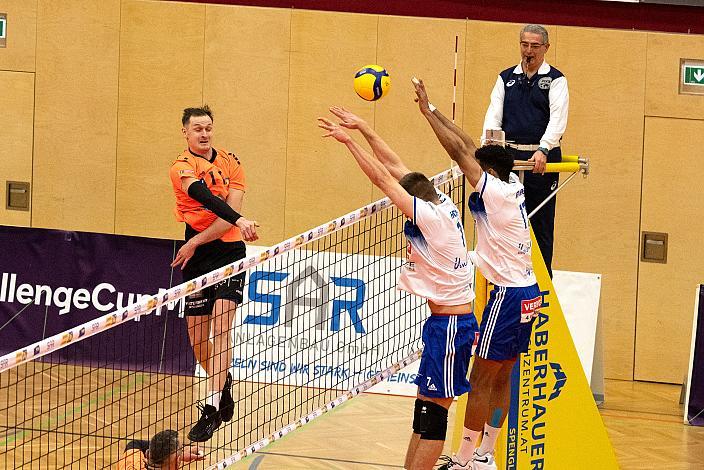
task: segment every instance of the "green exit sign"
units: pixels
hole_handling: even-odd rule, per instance
[[[0,39],[6,39],[6,17],[4,14],[0,14]]]
[[[680,70],[679,93],[682,94],[689,94],[704,95],[704,59],[680,59]]]
[[[704,66],[690,66],[686,65],[684,69],[683,79],[685,85],[697,85],[704,86]]]

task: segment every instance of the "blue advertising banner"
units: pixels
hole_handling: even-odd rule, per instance
[[[685,410],[686,417],[686,422],[692,425],[700,426],[704,426],[704,285],[699,285],[697,292],[697,300],[694,315],[694,322],[692,334],[692,349],[691,353],[688,386],[688,391]]]
[[[157,293],[182,282],[180,271],[173,271],[169,266],[176,249],[177,241],[112,235],[0,226],[0,246],[4,247],[0,262],[0,355],[6,354],[99,317],[139,300],[142,296]],[[101,365],[115,368],[148,370],[167,373],[193,373],[195,365],[192,355],[179,352],[191,350],[184,318],[178,317],[183,308],[179,303],[163,307],[158,311],[64,348],[43,359],[85,365]]]

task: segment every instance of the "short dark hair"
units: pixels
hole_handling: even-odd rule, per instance
[[[430,181],[424,174],[417,172],[412,172],[405,175],[399,180],[399,184],[410,194],[423,200],[431,202],[438,199],[437,193],[433,185]]]
[[[173,453],[177,452],[179,447],[178,434],[176,431],[170,429],[158,433],[151,438],[149,446],[148,461],[150,467],[157,467],[165,463]]]
[[[184,127],[188,124],[191,117],[208,116],[213,121],[213,115],[212,111],[207,104],[200,107],[190,108],[183,109],[182,122]]]
[[[514,165],[514,159],[511,153],[506,149],[499,145],[487,145],[477,149],[475,156],[483,170],[493,169],[502,181],[509,182],[509,177]]]

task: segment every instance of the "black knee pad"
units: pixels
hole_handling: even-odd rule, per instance
[[[421,401],[419,417],[419,429],[420,439],[429,440],[437,440],[444,441],[446,437],[448,410],[440,405],[430,401]]]
[[[413,421],[412,427],[414,434],[420,434],[420,418],[423,400],[417,398],[415,401]]]

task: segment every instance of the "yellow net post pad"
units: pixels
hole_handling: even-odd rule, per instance
[[[574,163],[578,162],[580,157],[577,155],[563,155],[562,158],[562,162],[565,163]]]
[[[577,162],[564,162],[560,163],[546,163],[546,172],[576,172],[581,170],[582,166]]]
[[[560,163],[547,163],[545,172],[549,173],[562,172],[568,172],[572,173],[576,172],[581,171],[582,167],[581,163],[575,162],[564,162]],[[524,164],[521,162],[515,162],[514,169],[521,170],[532,171],[533,167],[533,163]]]
[[[616,457],[594,400],[559,303],[537,244],[533,238],[533,262],[544,304],[534,324],[529,352],[520,355],[513,371],[509,412],[497,442],[495,458],[498,468],[510,470],[530,470],[551,469],[590,470],[596,468],[602,470],[619,469]],[[458,400],[453,442],[453,451],[458,449],[462,433],[467,395]],[[475,312],[481,313],[486,304],[475,302]],[[488,298],[483,293],[482,300]]]

